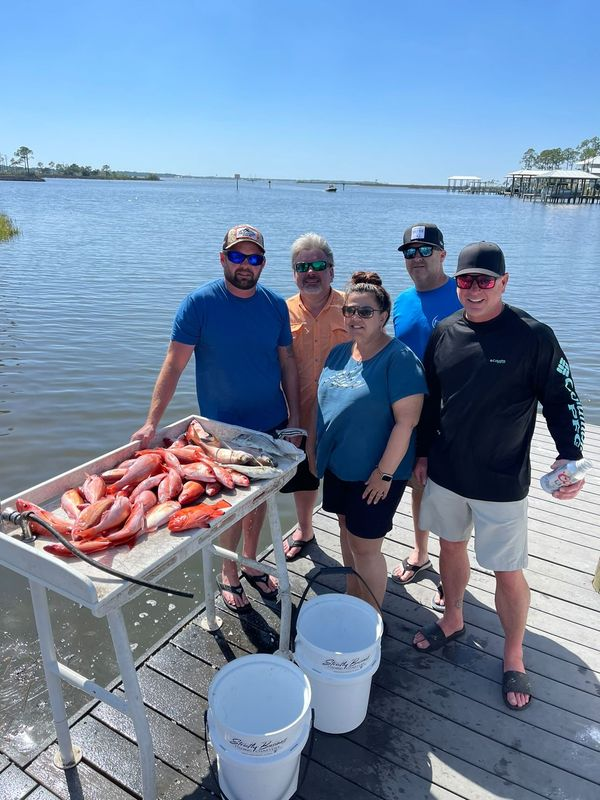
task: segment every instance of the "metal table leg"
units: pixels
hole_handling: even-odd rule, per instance
[[[210,546],[203,548],[202,553],[205,605],[205,616],[200,620],[200,625],[205,631],[214,632],[221,628],[223,621],[216,613],[215,596],[216,587],[214,569],[213,548]]]
[[[138,747],[142,776],[142,782],[143,800],[157,800],[153,742],[133,659],[129,640],[121,610],[117,609],[107,614],[107,618],[122,679],[127,702],[127,713],[133,723]]]
[[[281,604],[281,613],[279,647],[275,654],[291,659],[292,655],[290,648],[291,614],[291,595],[287,563],[283,547],[282,533],[275,495],[270,495],[267,501],[267,513],[277,570],[277,575],[279,582],[279,593]]]
[[[46,588],[34,581],[29,582],[36,626],[38,633],[43,664],[58,744],[59,752],[55,758],[56,765],[65,769],[69,769],[75,766],[81,759],[81,749],[72,744],[58,664],[48,605]]]

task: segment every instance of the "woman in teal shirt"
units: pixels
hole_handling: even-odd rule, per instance
[[[341,547],[344,564],[353,567],[368,584],[379,604],[383,603],[387,579],[387,570],[381,547],[384,536],[392,527],[392,520],[413,467],[415,442],[414,429],[419,419],[426,386],[422,366],[412,351],[384,330],[390,315],[391,301],[377,273],[355,272],[346,291],[343,310],[346,328],[353,340],[332,349],[319,379],[317,417],[317,474],[323,477],[323,509],[337,514],[340,527]],[[374,605],[372,597],[355,575],[347,580],[347,592]]]

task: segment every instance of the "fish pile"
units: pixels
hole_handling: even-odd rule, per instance
[[[18,499],[15,504],[19,512],[33,512],[63,535],[81,552],[89,554],[124,544],[133,545],[140,534],[152,532],[165,525],[174,534],[185,530],[209,527],[212,520],[222,515],[232,505],[224,499],[209,502],[199,501],[200,497],[214,498],[222,489],[248,488],[251,479],[267,479],[280,474],[269,455],[233,449],[205,430],[197,420],[192,420],[185,433],[174,442],[165,441],[163,447],[139,450],[115,468],[99,474],[88,475],[82,486],[65,490],[60,503],[64,516],[46,510],[26,500]],[[58,556],[73,557],[73,553],[61,543],[45,545],[44,550]],[[33,533],[48,537],[50,532],[32,519],[30,525]]]

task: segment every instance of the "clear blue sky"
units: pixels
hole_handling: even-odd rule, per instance
[[[429,2],[332,0],[20,0],[3,4],[0,14],[0,153],[10,155],[22,144],[34,150],[34,160],[186,174],[372,180],[395,182],[443,183],[454,173],[499,179],[516,167],[524,150],[576,146],[583,139],[600,134],[600,69],[599,65],[600,3],[594,0],[435,0]]]

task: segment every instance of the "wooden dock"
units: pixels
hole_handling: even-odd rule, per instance
[[[305,800],[397,800],[506,798],[512,800],[599,800],[600,789],[600,596],[591,589],[600,550],[597,516],[600,509],[600,469],[593,470],[581,495],[572,503],[560,503],[539,490],[537,479],[550,466],[555,448],[541,420],[532,447],[533,484],[530,496],[528,580],[533,594],[525,641],[526,663],[534,684],[534,702],[522,713],[511,712],[501,701],[503,635],[494,608],[494,579],[472,559],[472,573],[465,600],[467,636],[428,656],[410,647],[416,629],[438,617],[429,607],[438,576],[433,570],[404,588],[389,580],[384,609],[387,628],[383,641],[381,665],[374,678],[367,720],[355,731],[339,736],[317,733],[306,779],[296,796]],[[216,636],[205,633],[194,618],[140,665],[139,676],[154,740],[159,800],[199,800],[216,796],[205,751],[203,722],[208,686],[217,668],[241,654],[273,651],[279,617],[249,590],[255,613],[240,618],[223,610],[224,626]],[[97,800],[122,800],[141,797],[141,779],[132,725],[122,714],[99,702],[72,726],[73,741],[83,749],[83,763],[65,773],[52,764],[56,746],[51,744],[31,762],[19,766],[0,754],[0,800]],[[315,514],[316,542],[305,557],[289,565],[293,592],[298,597],[318,567],[341,564],[336,520],[319,510]],[[403,501],[383,548],[390,570],[409,550],[413,534],[408,496]],[[600,427],[588,426],[585,455],[600,466]],[[340,577],[321,578],[315,585],[316,593],[343,589]],[[431,560],[437,568],[438,540],[431,536]]]

